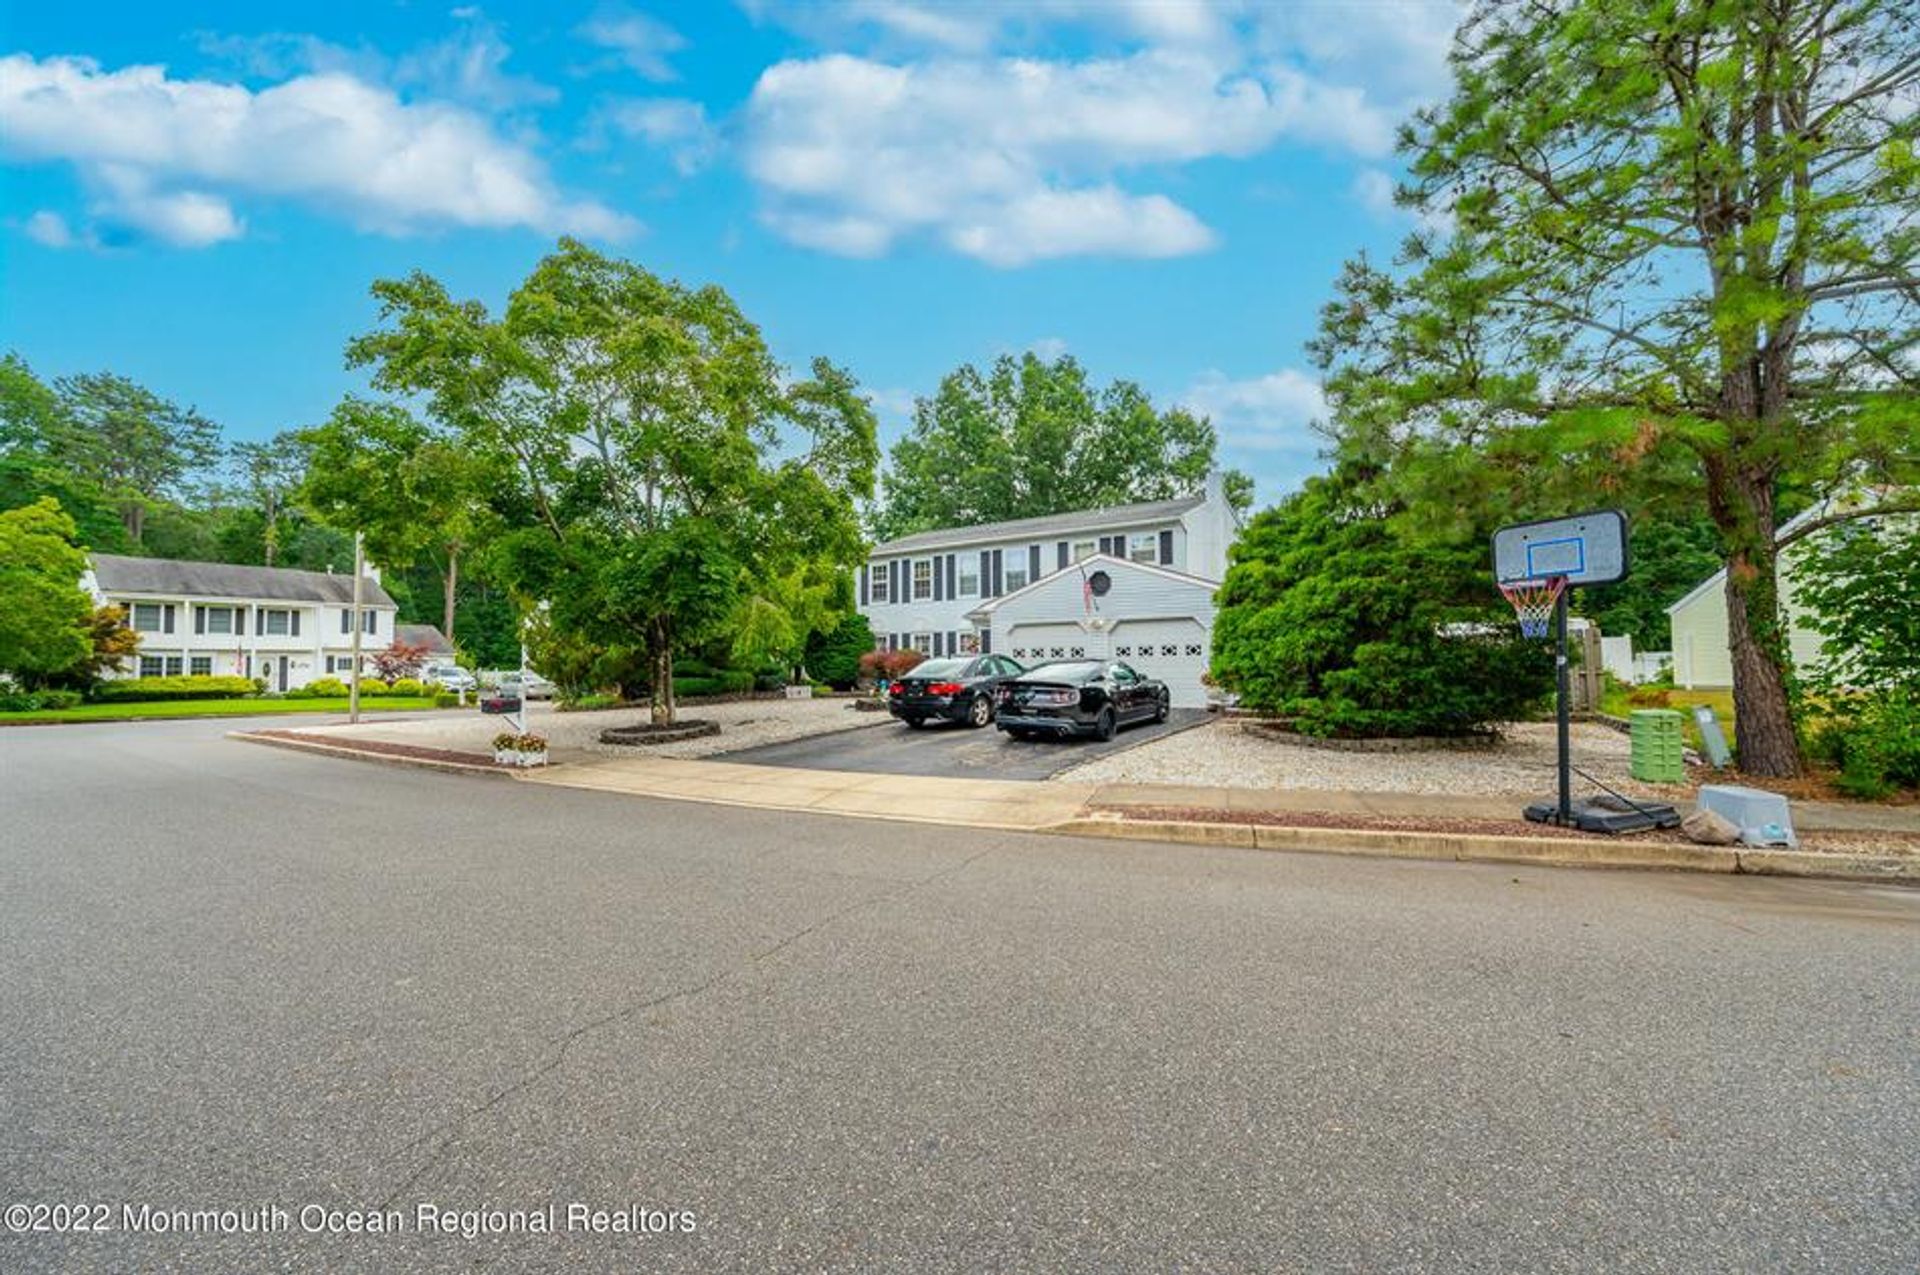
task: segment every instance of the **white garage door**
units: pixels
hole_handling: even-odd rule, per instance
[[[1031,666],[1051,660],[1079,658],[1106,658],[1105,635],[1085,631],[1078,624],[1046,623],[1027,623],[1011,625],[1003,642],[996,637],[996,650],[1011,657],[1024,666]]]
[[[1206,691],[1200,679],[1208,667],[1209,635],[1205,627],[1196,619],[1120,621],[1111,632],[1111,657],[1128,664],[1144,675],[1164,681],[1169,687],[1172,704],[1177,707],[1206,707]]]

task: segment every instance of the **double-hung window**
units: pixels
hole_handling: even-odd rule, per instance
[[[291,612],[283,609],[269,609],[262,612],[264,634],[272,636],[284,636],[291,634]]]
[[[1007,551],[1003,559],[1003,589],[1005,593],[1011,593],[1026,586],[1028,579],[1029,551],[1024,547]]]
[[[1098,551],[1098,543],[1095,539],[1073,541],[1072,550],[1072,561],[1079,562],[1095,556]]]
[[[1156,532],[1132,533],[1128,538],[1128,555],[1131,561],[1152,564],[1157,564],[1159,560],[1159,538]]]
[[[202,607],[203,621],[203,631],[208,634],[228,635],[233,632],[233,610],[228,607]]]
[[[194,676],[210,676],[212,672],[212,658],[208,656],[194,656],[190,658],[189,673]]]
[[[135,602],[132,607],[132,627],[139,632],[161,632],[163,625],[163,604]]]
[[[890,601],[889,595],[891,575],[890,564],[873,564],[869,570],[870,586],[870,598],[873,603],[886,603]]]
[[[924,655],[930,655],[932,651],[933,639],[931,633],[915,633],[910,635],[910,648]]]
[[[959,556],[957,568],[957,595],[961,597],[977,597],[980,590],[980,583],[977,554],[966,553]]]
[[[916,601],[931,599],[933,591],[933,563],[930,559],[913,560],[912,567],[912,598]]]

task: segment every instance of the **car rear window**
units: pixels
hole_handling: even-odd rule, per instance
[[[952,677],[960,675],[971,661],[956,659],[937,659],[925,661],[915,666],[906,676],[915,678],[930,677]]]
[[[1029,679],[1078,681],[1098,676],[1104,666],[1097,661],[1054,661],[1029,668],[1024,676]]]

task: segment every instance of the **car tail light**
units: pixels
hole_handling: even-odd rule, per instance
[[[960,694],[964,689],[961,684],[952,682],[943,682],[930,685],[927,689],[929,694],[950,696]]]
[[[1077,703],[1079,699],[1079,693],[1071,690],[1058,689],[1036,692],[1032,698],[1032,702],[1039,704],[1062,706],[1071,705]]]
[[[904,684],[899,682],[895,682],[890,685],[889,694],[893,696],[898,696],[904,694]]]

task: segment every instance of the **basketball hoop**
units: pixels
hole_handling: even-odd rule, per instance
[[[1567,578],[1561,574],[1540,579],[1504,582],[1499,585],[1500,590],[1514,608],[1523,638],[1538,639],[1548,636],[1551,620],[1557,603],[1567,584]]]

